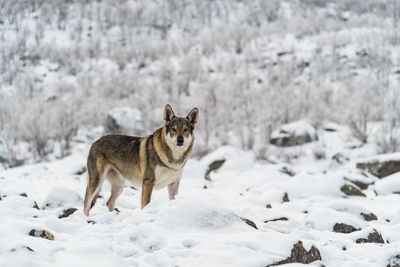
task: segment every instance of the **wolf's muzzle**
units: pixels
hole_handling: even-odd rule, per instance
[[[182,136],[178,136],[177,139],[177,144],[178,146],[182,146],[184,142],[184,138]]]

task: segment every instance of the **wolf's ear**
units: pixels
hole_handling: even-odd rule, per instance
[[[174,112],[169,104],[167,104],[164,110],[164,123],[166,124],[172,120],[175,116]]]
[[[187,116],[188,117],[186,117],[193,126],[193,127],[197,127],[196,126],[198,122],[199,112],[198,108],[193,108]]]

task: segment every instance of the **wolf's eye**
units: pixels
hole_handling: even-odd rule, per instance
[[[188,132],[189,129],[188,128],[184,128],[184,132]]]
[[[176,128],[171,128],[171,130],[174,134],[176,132]]]

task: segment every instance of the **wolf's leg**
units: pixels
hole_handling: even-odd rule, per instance
[[[179,187],[179,181],[176,182],[168,185],[168,187],[169,199],[171,200],[175,199],[176,194],[177,195]]]
[[[104,175],[102,174],[104,167],[103,169],[103,164],[99,164],[99,159],[96,160],[94,156],[93,155],[89,155],[88,162],[88,182],[85,195],[84,206],[84,215],[89,216],[90,209],[93,207],[97,199],[97,197],[101,189],[104,179]]]
[[[117,199],[122,192],[124,188],[125,183],[125,179],[118,173],[113,169],[110,169],[107,174],[106,177],[110,183],[111,185],[111,194],[109,199],[106,204],[110,211],[113,211],[115,207],[115,203]]]
[[[141,203],[141,208],[143,209],[150,201],[153,188],[154,184],[154,179],[150,180],[145,180],[147,179],[143,180],[142,190]]]

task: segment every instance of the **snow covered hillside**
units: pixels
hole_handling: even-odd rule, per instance
[[[356,163],[376,153],[370,145],[354,146],[344,129],[336,131],[319,131],[319,140],[295,147],[275,147],[267,161],[256,161],[254,153],[225,146],[199,160],[193,159],[187,162],[177,200],[168,201],[166,189],[154,192],[151,203],[144,209],[140,210],[140,190],[134,189],[128,184],[116,204],[117,210],[109,212],[105,205],[111,189],[106,181],[99,200],[92,210],[90,217],[85,217],[82,212],[83,199],[86,184],[85,159],[89,143],[75,144],[72,155],[59,160],[13,168],[0,172],[0,237],[0,267],[21,266],[39,267],[54,266],[266,266],[302,258],[297,256],[296,251],[306,251],[304,258],[313,266],[398,266],[400,246],[400,177],[398,173],[380,179],[356,167]],[[209,164],[222,159],[226,160],[219,169],[211,172],[208,180],[203,179]],[[315,159],[315,147],[323,147],[325,158]],[[284,154],[293,154],[294,149],[298,155],[288,163]],[[394,154],[393,158],[398,161],[399,155]],[[302,266],[298,263],[289,266]]]

